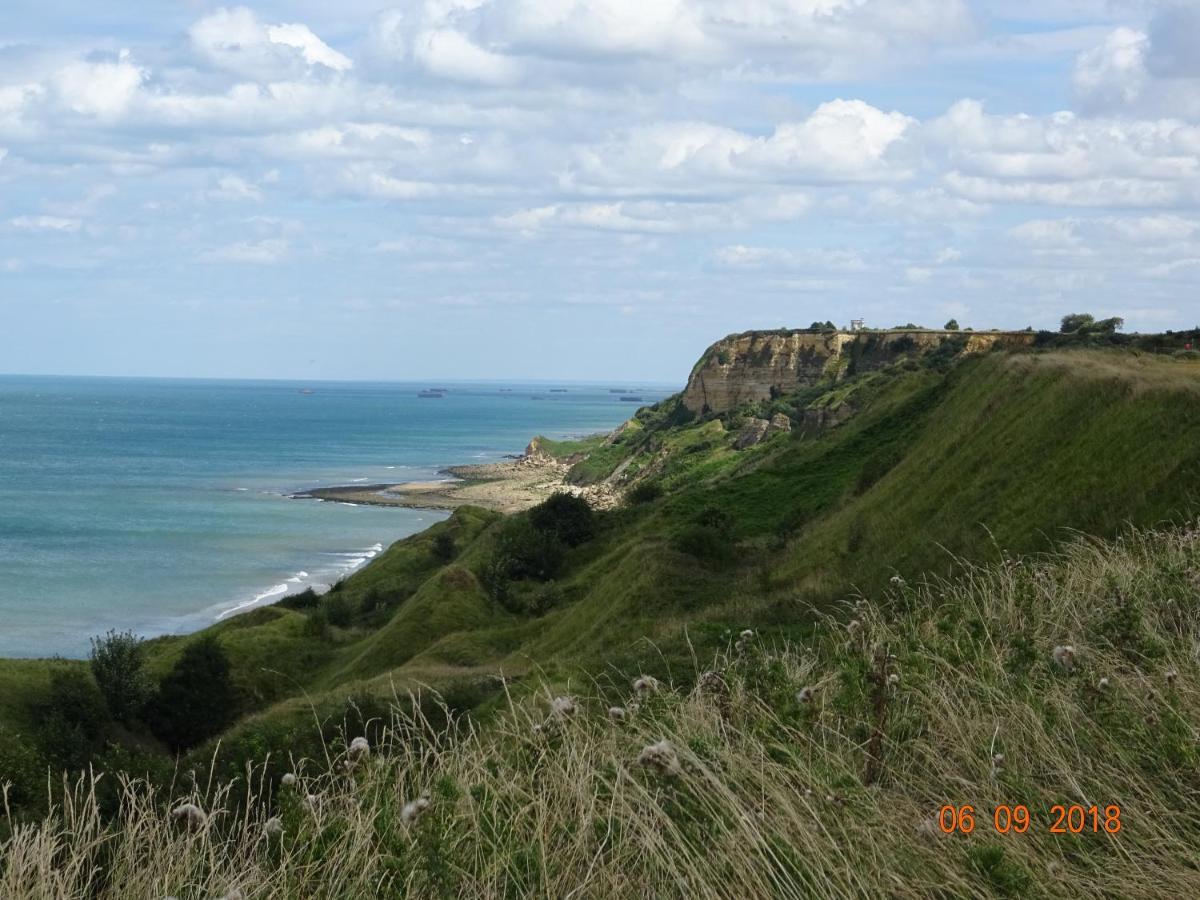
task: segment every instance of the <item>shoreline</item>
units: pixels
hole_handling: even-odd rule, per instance
[[[535,454],[500,462],[446,467],[438,472],[449,476],[445,480],[322,487],[291,494],[291,498],[366,505],[450,511],[460,506],[472,505],[504,513],[518,512],[533,506],[558,491],[581,492],[577,488],[566,483],[568,465],[544,454]]]

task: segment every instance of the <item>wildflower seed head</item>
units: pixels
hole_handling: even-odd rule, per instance
[[[281,784],[286,787],[292,787],[296,785],[297,781],[297,777],[294,773],[288,772],[283,775],[281,779]]]
[[[925,838],[936,837],[940,831],[939,826],[935,823],[933,819],[926,818],[921,820],[917,828],[918,835]]]
[[[809,704],[814,700],[816,688],[812,686],[806,686],[797,692],[796,697],[797,701],[801,704]]]
[[[751,629],[745,629],[739,633],[739,639],[743,641],[748,641],[754,638],[755,632]]]
[[[1073,670],[1074,666],[1075,650],[1073,646],[1069,645],[1057,645],[1052,652],[1052,659],[1057,666],[1065,671],[1069,672]]]
[[[857,619],[852,619],[846,626],[848,634],[853,637],[859,634],[862,630],[862,622]]]
[[[901,680],[901,676],[897,673],[891,673],[888,677],[888,683],[893,686],[895,686],[899,684]]]
[[[425,812],[429,809],[431,802],[428,797],[423,796],[405,804],[402,808],[400,816],[403,825],[408,826],[412,824]]]
[[[1097,688],[1102,691],[1106,691],[1110,685],[1110,679],[1106,676],[1100,678],[1097,684]]]
[[[565,718],[573,715],[576,710],[576,705],[572,697],[565,696],[561,696],[553,699],[551,705],[551,710],[553,715],[560,718]]]
[[[625,708],[618,706],[609,707],[608,714],[610,719],[616,722],[624,721],[627,717],[627,712]]]
[[[192,827],[203,827],[208,822],[208,817],[200,807],[192,803],[182,803],[177,806],[171,811],[171,815],[177,819]]]
[[[268,839],[279,837],[283,832],[282,820],[278,817],[271,817],[264,823],[263,830],[263,838]]]
[[[659,689],[660,685],[659,681],[654,676],[648,675],[642,675],[633,681],[632,685],[635,692],[642,694],[656,693]]]
[[[662,740],[654,744],[647,745],[640,753],[637,760],[638,764],[652,769],[661,776],[678,776],[682,771],[675,748],[668,740]]]
[[[1005,760],[1005,757],[1003,753],[995,753],[992,757],[992,763],[993,769],[998,770],[1003,768]]]
[[[708,671],[703,674],[699,682],[701,689],[713,693],[722,693],[727,689],[727,685],[723,677],[719,672],[713,671]]]
[[[353,739],[348,748],[348,752],[352,758],[357,759],[369,755],[370,751],[370,745],[366,738],[362,736],[358,736]]]
[[[1169,687],[1174,687],[1175,684],[1178,678],[1178,673],[1176,669],[1172,668],[1165,673],[1166,680]]]
[[[904,579],[898,574],[894,574],[889,580],[892,585],[897,586],[901,586],[905,584]]]

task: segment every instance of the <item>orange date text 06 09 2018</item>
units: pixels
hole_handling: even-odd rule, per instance
[[[1106,806],[1053,805],[1043,823],[1036,822],[1028,807],[1024,805],[998,805],[991,810],[991,828],[999,834],[1024,834],[1032,828],[1045,830],[1053,834],[1080,834],[1085,832],[1117,834],[1122,828],[1120,807],[1114,804]],[[977,811],[973,805],[945,805],[939,810],[937,823],[942,832],[948,834],[956,833],[971,834],[979,824],[986,828],[987,810]]]

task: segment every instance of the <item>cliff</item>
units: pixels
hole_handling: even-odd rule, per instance
[[[824,380],[838,380],[846,375],[879,368],[907,355],[923,355],[945,347],[954,355],[979,353],[998,345],[1015,348],[1032,345],[1035,335],[1030,332],[977,332],[917,330],[859,331],[858,332],[797,330],[753,331],[728,336],[709,347],[693,369],[683,395],[683,403],[694,413],[727,411],[743,403],[758,401],[798,390]]]

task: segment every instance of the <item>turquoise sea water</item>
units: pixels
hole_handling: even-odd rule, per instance
[[[0,376],[0,656],[85,655],[89,636],[117,627],[149,635],[197,629],[236,609],[274,600],[310,584],[324,585],[363,564],[390,542],[428,526],[445,514],[288,499],[294,491],[324,485],[429,480],[445,465],[493,461],[521,451],[532,434],[560,437],[609,430],[641,406],[609,391],[620,384],[300,383]],[[639,385],[637,393],[648,403],[667,395],[669,388]],[[417,397],[420,389],[447,387],[443,399]]]

